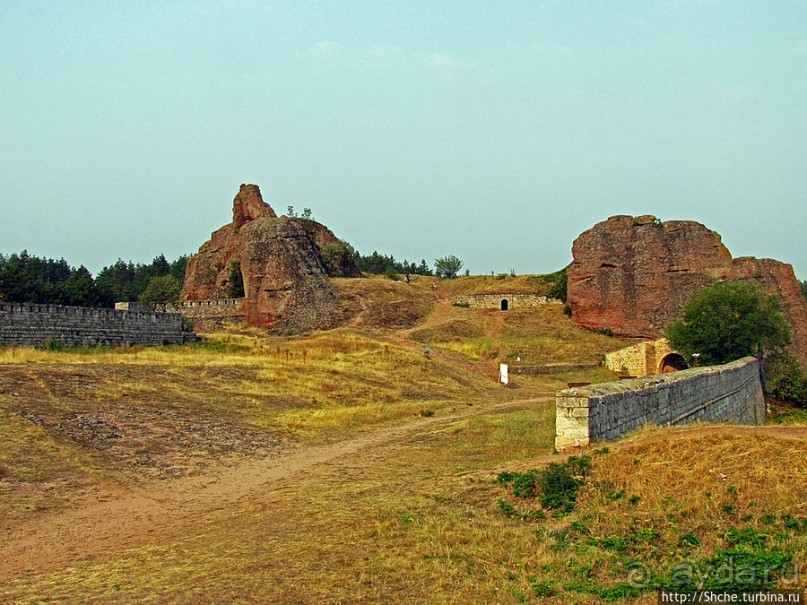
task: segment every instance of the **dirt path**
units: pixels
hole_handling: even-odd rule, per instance
[[[487,332],[486,336],[494,341],[497,347],[497,359],[504,359],[506,355],[506,352],[501,342],[501,333],[504,323],[504,318],[501,312],[494,312],[492,315],[492,322]]]
[[[415,326],[397,331],[396,336],[401,339],[407,339],[414,332],[438,326],[443,323],[450,312],[452,307],[452,303],[449,299],[439,298],[435,295],[436,300],[434,309],[424,322],[417,323]]]
[[[4,538],[0,544],[0,582],[25,574],[46,572],[116,553],[141,545],[177,536],[199,524],[206,514],[223,510],[254,494],[271,492],[282,481],[332,463],[338,467],[340,460],[369,449],[389,447],[413,436],[471,416],[547,402],[548,398],[502,402],[430,418],[419,418],[403,425],[381,428],[335,444],[302,447],[271,459],[251,460],[229,467],[221,467],[207,475],[109,492],[80,508],[41,515],[13,527],[0,528]]]
[[[270,501],[274,493],[316,476],[341,477],[345,468],[356,464],[357,458],[377,464],[393,458],[396,449],[412,438],[442,429],[451,423],[471,417],[550,402],[552,397],[544,397],[495,403],[428,418],[418,418],[401,425],[382,427],[338,443],[316,446],[302,446],[273,458],[248,460],[229,467],[219,467],[202,476],[153,483],[140,487],[128,487],[102,493],[79,508],[49,512],[29,519],[13,527],[0,527],[0,583],[29,574],[45,573],[121,554],[128,549],[150,544],[159,544],[191,533],[200,526],[210,522],[215,514],[235,507],[239,502],[257,500]],[[762,433],[777,438],[807,439],[807,427],[797,426],[774,427],[696,426],[661,431],[657,434],[639,435],[640,441],[670,440],[695,435]],[[548,454],[522,461],[507,468],[531,467],[562,458]],[[628,447],[637,442],[633,437],[608,445],[613,449]]]

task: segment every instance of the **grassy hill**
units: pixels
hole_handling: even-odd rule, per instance
[[[554,391],[571,381],[612,379],[603,369],[516,378],[514,389],[495,383],[498,360],[529,364],[594,363],[624,341],[576,328],[557,306],[505,312],[452,306],[454,295],[478,292],[538,292],[541,277],[471,278],[442,282],[434,293],[431,278],[418,278],[409,286],[384,278],[336,281],[341,304],[354,320],[337,330],[287,338],[238,326],[182,348],[47,351],[19,348],[0,349],[0,531],[0,598],[14,602],[409,602],[594,603],[631,598],[640,603],[656,602],[652,587],[671,582],[680,564],[700,571],[729,560],[752,569],[773,568],[772,585],[788,587],[787,569],[801,566],[807,528],[801,486],[807,485],[805,431],[802,425],[755,428],[694,426],[672,431],[647,430],[603,449],[590,450],[586,468],[573,465],[577,502],[569,511],[542,505],[539,494],[513,488],[537,482],[551,463],[562,464],[567,457],[554,454]]]

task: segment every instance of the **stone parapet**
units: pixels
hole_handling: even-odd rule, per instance
[[[587,445],[591,442],[616,439],[646,425],[676,425],[694,422],[727,422],[752,425],[764,422],[766,411],[760,375],[760,363],[752,356],[725,365],[689,369],[674,373],[561,390],[556,395],[556,449]]]
[[[126,311],[100,308],[12,303],[0,303],[0,345],[41,346],[51,343],[67,346],[116,346],[135,345],[156,346],[166,344],[181,344],[189,340],[195,340],[195,335],[182,331],[182,316],[177,313],[163,313],[147,311]]]

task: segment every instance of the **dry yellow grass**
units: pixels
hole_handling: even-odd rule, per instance
[[[547,603],[602,603],[603,599],[580,591],[580,587],[612,588],[626,583],[630,561],[646,562],[657,574],[689,557],[707,557],[726,545],[727,530],[749,526],[769,534],[783,531],[782,515],[803,516],[803,501],[793,485],[805,485],[805,442],[717,426],[700,432],[679,432],[666,441],[650,431],[614,448],[611,453],[594,457],[594,469],[573,513],[565,518],[522,521],[505,517],[496,503],[511,497],[489,470],[517,460],[520,469],[539,467],[551,459],[551,433],[545,430],[550,403],[438,425],[429,430],[323,467],[223,511],[198,519],[192,534],[132,549],[107,560],[82,563],[70,569],[12,581],[4,593],[25,603],[41,600],[166,603],[239,602],[268,602]],[[661,532],[652,544],[642,543],[627,557],[593,543],[607,538],[631,536],[649,528]],[[707,469],[738,470],[736,460],[747,446],[750,460],[769,460],[771,464],[749,463],[736,483],[716,479]],[[777,541],[803,553],[804,532],[792,531]],[[696,534],[702,545],[689,550],[678,547],[682,534]],[[547,581],[555,595],[538,599],[535,586]],[[735,507],[730,514],[708,505],[729,498]],[[604,495],[612,489],[626,489],[627,495],[614,501]],[[681,473],[681,465],[689,463],[707,475]],[[655,603],[654,590],[632,602]],[[523,509],[538,506],[527,500],[514,502]],[[794,470],[784,474],[778,469],[789,461]],[[765,524],[766,515],[774,515],[773,527]]]
[[[190,516],[179,505],[156,528],[145,524],[143,533],[68,564],[36,567],[0,585],[0,599],[12,602],[197,603],[308,602],[505,603],[601,603],[592,592],[624,585],[631,556],[660,573],[687,557],[707,558],[727,547],[726,532],[747,527],[770,535],[768,545],[803,552],[806,536],[785,526],[804,522],[805,440],[797,427],[750,429],[705,426],[671,431],[645,430],[598,456],[573,514],[563,518],[509,518],[500,511],[499,500],[507,500],[523,511],[541,508],[535,501],[515,499],[495,478],[498,471],[536,469],[563,458],[552,454],[554,405],[551,396],[520,403],[510,400],[549,394],[571,381],[603,381],[612,376],[601,369],[544,376],[513,376],[520,388],[511,391],[495,384],[495,358],[521,355],[525,364],[594,361],[622,341],[576,329],[557,307],[500,313],[454,307],[440,298],[472,288],[534,286],[528,279],[465,278],[442,283],[436,299],[426,278],[408,287],[378,278],[345,285],[342,294],[365,311],[354,327],[302,337],[284,338],[241,327],[210,336],[206,343],[188,347],[79,351],[0,349],[0,514],[16,523],[37,523],[32,509],[60,520],[58,507],[88,502],[79,492],[115,484],[125,495],[133,482],[167,500],[175,477],[204,473],[222,461],[233,465],[234,481],[251,481],[246,460],[284,463],[291,452],[309,453],[346,444],[344,452],[275,479],[256,481],[243,497],[221,500],[212,473]],[[381,326],[388,312],[399,327],[358,331],[360,326]],[[629,540],[643,530],[658,532],[653,542]],[[616,552],[602,544],[627,539],[628,552]],[[681,548],[682,535],[696,535],[698,546]],[[552,587],[554,595],[538,599],[542,582]],[[383,311],[386,301],[410,300],[414,310],[401,303]],[[634,602],[655,603],[655,594],[649,591]],[[424,358],[422,344],[432,344],[432,358]],[[481,404],[502,402],[482,414]]]

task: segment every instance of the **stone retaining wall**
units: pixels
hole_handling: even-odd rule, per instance
[[[182,318],[180,314],[137,311],[124,311],[100,308],[11,303],[0,303],[0,345],[42,346],[51,342],[64,346],[115,346],[134,345],[157,346],[165,344],[179,344],[196,338],[194,334],[182,331]]]
[[[527,307],[534,307],[549,304],[564,304],[559,299],[551,298],[544,296],[524,294],[485,294],[460,296],[455,299],[454,304],[460,306],[468,306],[474,308],[481,308],[502,309],[502,302],[506,300],[508,309]]]
[[[662,425],[679,425],[697,421],[710,422],[729,422],[741,424],[762,424],[766,411],[760,376],[760,364],[754,357],[748,357],[725,365],[690,369],[675,373],[561,390],[556,395],[556,449],[588,445],[591,441],[613,440],[649,424]]]

